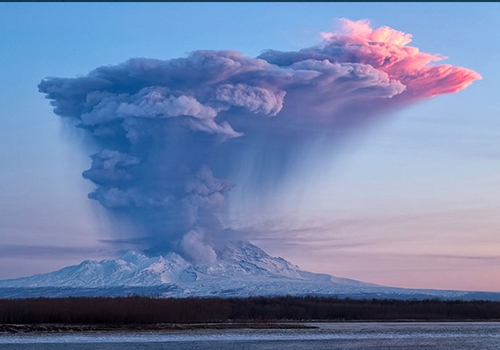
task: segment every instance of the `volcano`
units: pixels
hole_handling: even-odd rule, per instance
[[[477,299],[500,300],[500,293],[413,289],[389,287],[321,274],[304,271],[297,266],[282,258],[270,256],[263,250],[247,241],[232,241],[217,251],[217,260],[212,263],[191,263],[179,255],[172,252],[163,256],[149,257],[136,251],[129,251],[119,258],[96,261],[87,260],[78,265],[66,267],[58,271],[21,278],[0,281],[0,298],[57,297],[80,296],[114,296],[141,295],[159,297],[236,297],[289,295],[298,296],[307,295],[364,298],[426,299],[431,298],[473,300]]]

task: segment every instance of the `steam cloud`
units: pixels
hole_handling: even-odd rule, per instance
[[[321,44],[294,52],[267,51],[257,58],[251,58],[234,51],[195,51],[187,57],[165,61],[153,59],[136,58],[116,66],[99,67],[82,78],[49,78],[40,82],[39,89],[51,102],[57,115],[70,119],[74,125],[87,131],[101,151],[93,155],[91,168],[83,172],[83,177],[93,182],[97,187],[88,197],[97,201],[117,220],[126,220],[133,228],[134,236],[130,241],[156,252],[177,251],[193,261],[214,261],[217,257],[213,245],[226,233],[216,215],[224,208],[226,196],[233,186],[231,181],[223,179],[244,160],[250,149],[260,149],[260,173],[263,178],[270,170],[285,164],[304,139],[316,137],[318,130],[337,128],[357,118],[371,118],[386,108],[403,105],[420,99],[459,91],[482,77],[472,70],[448,65],[428,65],[445,57],[420,52],[418,48],[409,46],[411,35],[386,27],[371,29],[369,22],[342,20],[344,30],[340,33],[322,33],[324,40]]]

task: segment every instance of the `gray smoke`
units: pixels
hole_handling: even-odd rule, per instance
[[[101,203],[115,220],[128,223],[134,233],[130,242],[156,253],[174,250],[194,261],[213,261],[216,257],[213,245],[228,232],[216,217],[225,207],[225,197],[234,185],[227,177],[242,167],[251,163],[254,178],[242,186],[256,186],[265,181],[277,181],[302,144],[359,116],[372,116],[375,111],[390,106],[393,96],[404,94],[406,86],[383,71],[365,63],[347,62],[346,55],[339,55],[329,44],[320,55],[319,48],[292,53],[268,51],[259,58],[251,58],[234,51],[197,51],[184,58],[163,60],[136,58],[116,66],[99,67],[86,76],[77,78],[49,78],[40,82],[39,89],[51,101],[55,113],[90,135],[92,143],[101,150],[92,156],[92,167],[83,172],[83,177],[93,182],[97,187],[88,197]]]

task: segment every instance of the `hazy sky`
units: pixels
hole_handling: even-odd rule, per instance
[[[226,225],[252,232],[252,241],[273,255],[279,255],[308,270],[393,286],[500,291],[500,155],[499,151],[500,109],[496,84],[499,80],[500,37],[497,33],[500,10],[499,4],[360,3],[234,4],[126,4],[5,4],[0,4],[0,70],[2,78],[0,95],[0,278],[10,278],[51,271],[82,260],[116,256],[118,248],[105,241],[114,237],[102,209],[86,196],[95,187],[80,174],[90,166],[92,149],[83,152],[83,136],[63,125],[37,87],[43,77],[78,77],[99,66],[117,64],[133,57],[168,59],[181,57],[196,49],[233,49],[255,58],[265,49],[292,51],[317,44],[322,39],[319,33],[335,30],[335,18],[370,19],[375,26],[386,25],[413,35],[413,45],[424,51],[449,57],[444,63],[471,68],[484,78],[456,94],[439,96],[390,113],[366,130],[354,136],[326,162],[324,153],[320,169],[313,150],[306,154],[300,168],[286,180],[281,192],[272,198],[254,198],[235,188],[230,195],[231,210],[221,218]]]

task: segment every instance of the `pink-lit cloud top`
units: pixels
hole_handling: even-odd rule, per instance
[[[482,79],[481,75],[472,70],[447,64],[437,65],[432,63],[448,58],[437,54],[433,54],[422,52],[417,47],[407,46],[412,40],[412,35],[384,26],[373,30],[369,20],[352,21],[345,19],[341,19],[341,33],[321,33],[325,41],[319,45],[296,52],[283,52],[269,51],[260,56],[268,61],[281,65],[286,65],[309,59],[325,59],[331,62],[365,64],[386,73],[391,80],[395,80],[403,84],[406,88],[395,99],[413,100],[445,94],[455,93],[467,87],[475,80]]]

